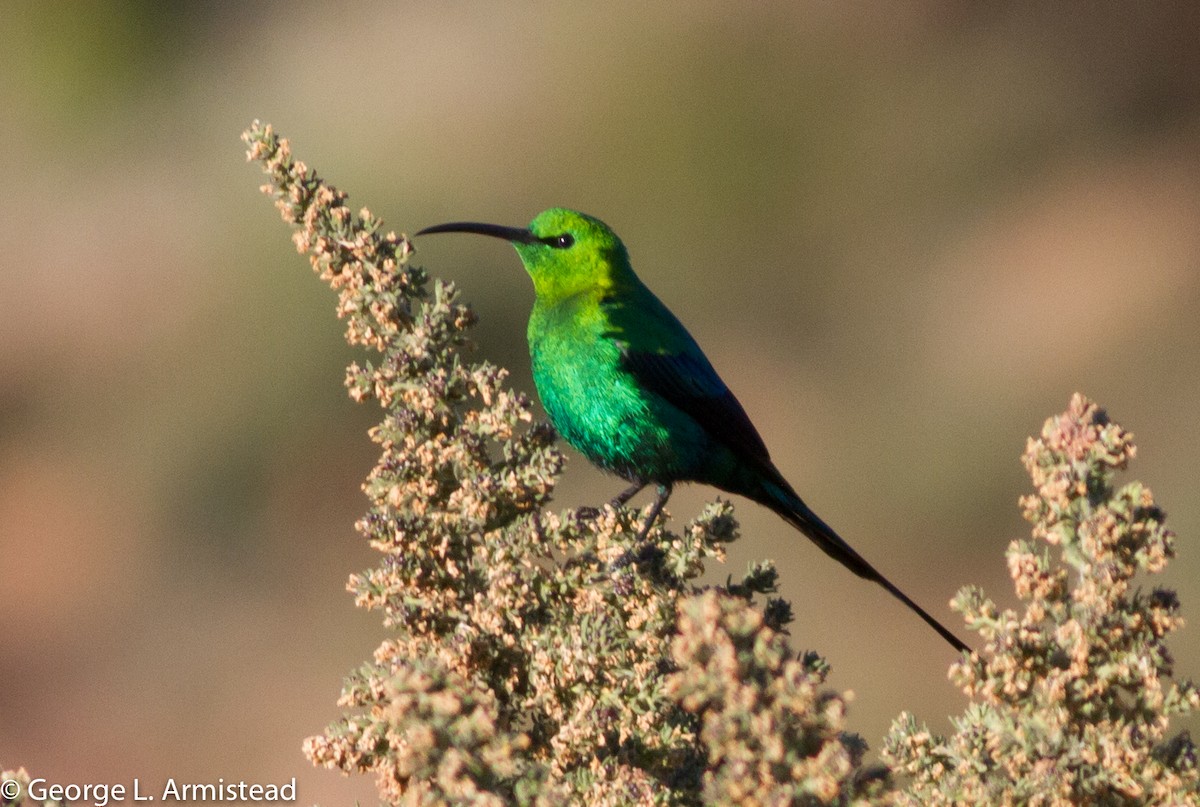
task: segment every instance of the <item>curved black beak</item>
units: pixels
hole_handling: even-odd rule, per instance
[[[428,227],[416,232],[413,236],[419,236],[428,234],[452,232],[478,234],[500,238],[508,241],[529,244],[543,242],[528,229],[483,223],[467,222],[452,222]]]

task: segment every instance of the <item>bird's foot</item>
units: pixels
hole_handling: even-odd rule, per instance
[[[576,509],[574,513],[575,518],[580,521],[593,521],[598,518],[601,512],[600,508],[588,506],[584,506]]]
[[[613,510],[619,510],[625,506],[632,497],[645,487],[646,483],[642,482],[636,482],[620,493],[607,503]],[[576,509],[574,514],[576,519],[580,521],[594,521],[599,517],[602,511],[602,507],[583,506]],[[644,534],[640,537],[645,538]]]
[[[614,509],[621,509],[628,501],[645,487],[647,483],[639,481],[636,482],[613,498],[610,503]]]
[[[625,552],[610,564],[609,569],[613,572],[619,572],[630,566],[636,566],[641,567],[648,564],[655,564],[665,558],[665,552],[653,541],[641,541],[629,550]]]

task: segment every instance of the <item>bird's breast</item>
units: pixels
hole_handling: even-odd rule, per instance
[[[607,335],[601,318],[575,314],[565,317],[561,311],[534,310],[528,333],[534,381],[542,403],[560,435],[594,464],[628,478],[654,479],[669,478],[668,469],[677,464],[678,441],[672,439],[671,424],[664,422],[661,399],[641,388],[632,374],[623,367],[620,345]]]

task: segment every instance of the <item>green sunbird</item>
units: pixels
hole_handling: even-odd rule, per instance
[[[763,441],[743,409],[685,327],[634,273],[625,246],[612,229],[594,217],[557,207],[538,214],[526,229],[465,221],[427,227],[415,235],[451,232],[476,233],[511,241],[533,281],[536,297],[527,329],[533,376],[542,403],[559,434],[594,464],[632,483],[612,501],[618,508],[651,482],[657,486],[657,497],[642,530],[643,539],[659,515],[676,482],[700,482],[745,497],[770,508],[856,575],[876,582],[911,609],[958,651],[970,651],[962,641],[876,570],[805,504],[773,464]]]

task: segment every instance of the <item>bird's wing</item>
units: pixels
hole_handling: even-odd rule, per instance
[[[744,458],[771,465],[766,446],[738,400],[722,381],[703,354],[677,353],[654,353],[628,349],[623,354],[625,366],[646,389],[656,394],[692,418],[711,436]]]
[[[632,286],[619,293],[606,295],[599,301],[607,327],[602,335],[613,340],[620,350],[624,366],[645,389],[659,396],[693,419],[715,440],[726,445],[739,456],[761,467],[773,469],[766,446],[739,402],[720,377],[691,335],[674,314],[646,287],[635,279]]]

